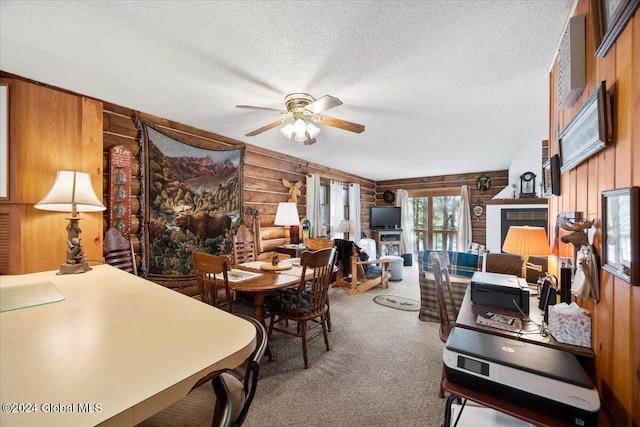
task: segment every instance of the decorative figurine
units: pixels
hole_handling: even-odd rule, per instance
[[[273,266],[277,266],[279,263],[279,258],[277,253],[275,253],[272,258],[272,264]]]

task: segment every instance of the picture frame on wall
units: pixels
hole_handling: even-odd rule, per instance
[[[560,196],[560,156],[556,154],[543,164],[543,194],[545,197],[549,197],[553,195]]]
[[[601,195],[602,211],[602,261],[603,269],[617,277],[636,286],[640,286],[640,186],[603,191]]]
[[[640,0],[592,0],[592,7],[594,18],[594,23],[595,45],[598,47],[595,53],[597,57],[605,57],[640,5]]]
[[[569,122],[559,136],[561,163],[560,172],[564,173],[572,169],[602,149],[611,142],[612,132],[612,123],[609,93],[606,89],[606,82],[603,81]]]

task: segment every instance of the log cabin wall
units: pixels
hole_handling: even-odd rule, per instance
[[[363,229],[367,229],[369,207],[375,203],[375,185],[373,181],[340,171],[218,135],[148,115],[142,114],[147,119],[168,128],[180,131],[193,140],[200,140],[215,148],[245,146],[243,173],[243,208],[245,212],[245,222],[250,222],[246,212],[251,208],[259,214],[262,251],[269,251],[285,243],[284,228],[273,225],[278,203],[289,200],[289,189],[283,185],[283,178],[292,183],[300,181],[303,185],[298,200],[298,211],[301,218],[306,217],[306,175],[312,173],[319,174],[323,183],[333,180],[345,183],[359,183],[361,187],[361,211],[367,213],[367,218],[363,217]],[[103,155],[105,176],[103,180],[105,203],[108,203],[109,163],[109,149],[117,144],[131,148],[133,157],[132,170],[131,236],[136,253],[139,253],[142,216],[140,197],[142,187],[140,182],[141,172],[140,149],[138,139],[138,131],[133,120],[134,110],[111,104],[105,102],[103,111],[104,135]],[[106,230],[108,218],[106,214],[104,218]]]
[[[575,103],[567,109],[558,109],[558,63],[554,62],[550,74],[550,155],[560,153],[559,134],[602,81],[606,81],[606,87],[612,95],[613,127],[613,139],[610,145],[561,176],[561,195],[549,199],[549,219],[554,222],[558,212],[578,211],[590,219],[596,219],[597,230],[594,246],[598,255],[602,254],[601,240],[602,225],[601,191],[640,185],[640,13],[636,12],[604,58],[595,57],[597,43],[594,34],[597,1],[579,0],[574,15],[586,14],[586,87]],[[601,269],[600,276],[600,300],[597,304],[585,299],[578,299],[578,304],[590,310],[592,317],[592,343],[596,356],[593,376],[600,393],[602,405],[612,416],[618,426],[640,426],[640,287],[640,283],[629,284]],[[634,262],[640,261],[640,254],[632,254]]]
[[[466,185],[469,191],[469,199],[471,207],[480,204],[483,208],[483,214],[478,218],[472,215],[472,230],[473,242],[478,243],[482,245],[486,245],[486,207],[493,197],[500,192],[503,188],[507,186],[509,181],[508,170],[500,170],[502,171],[482,172],[440,176],[381,181],[377,182],[376,191],[376,206],[385,206],[390,205],[383,200],[383,192],[390,191],[394,193],[399,189],[403,189],[408,191],[411,196],[411,191],[434,189],[459,187]],[[476,181],[481,175],[485,175],[491,178],[491,187],[486,191],[481,191],[476,188]],[[424,167],[428,170],[428,165]],[[370,212],[366,212],[367,216]]]

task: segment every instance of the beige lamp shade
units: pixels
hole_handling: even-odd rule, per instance
[[[542,227],[518,226],[510,226],[502,248],[503,252],[525,256],[535,256],[540,257],[549,256],[551,253],[545,229]]]
[[[356,230],[356,222],[353,220],[342,220],[339,225],[337,230],[338,232],[347,233],[355,232]]]
[[[279,202],[274,222],[274,225],[282,226],[286,226],[299,225],[299,219],[297,207],[296,203],[290,202]]]
[[[52,187],[43,199],[36,204],[35,208],[43,210],[66,212],[91,212],[104,211],[106,208],[97,197],[93,189],[89,173],[69,170],[58,171],[56,179]]]

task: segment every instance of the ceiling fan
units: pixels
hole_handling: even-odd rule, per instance
[[[363,125],[325,116],[320,113],[343,104],[339,99],[330,95],[326,95],[316,100],[310,95],[306,93],[292,93],[285,97],[286,110],[281,110],[270,108],[245,105],[236,105],[237,108],[270,111],[278,112],[285,117],[246,134],[246,136],[254,136],[273,128],[282,125],[281,132],[289,139],[293,136],[296,141],[303,142],[306,146],[316,142],[315,137],[320,129],[314,123],[321,124],[361,134],[366,129]]]

